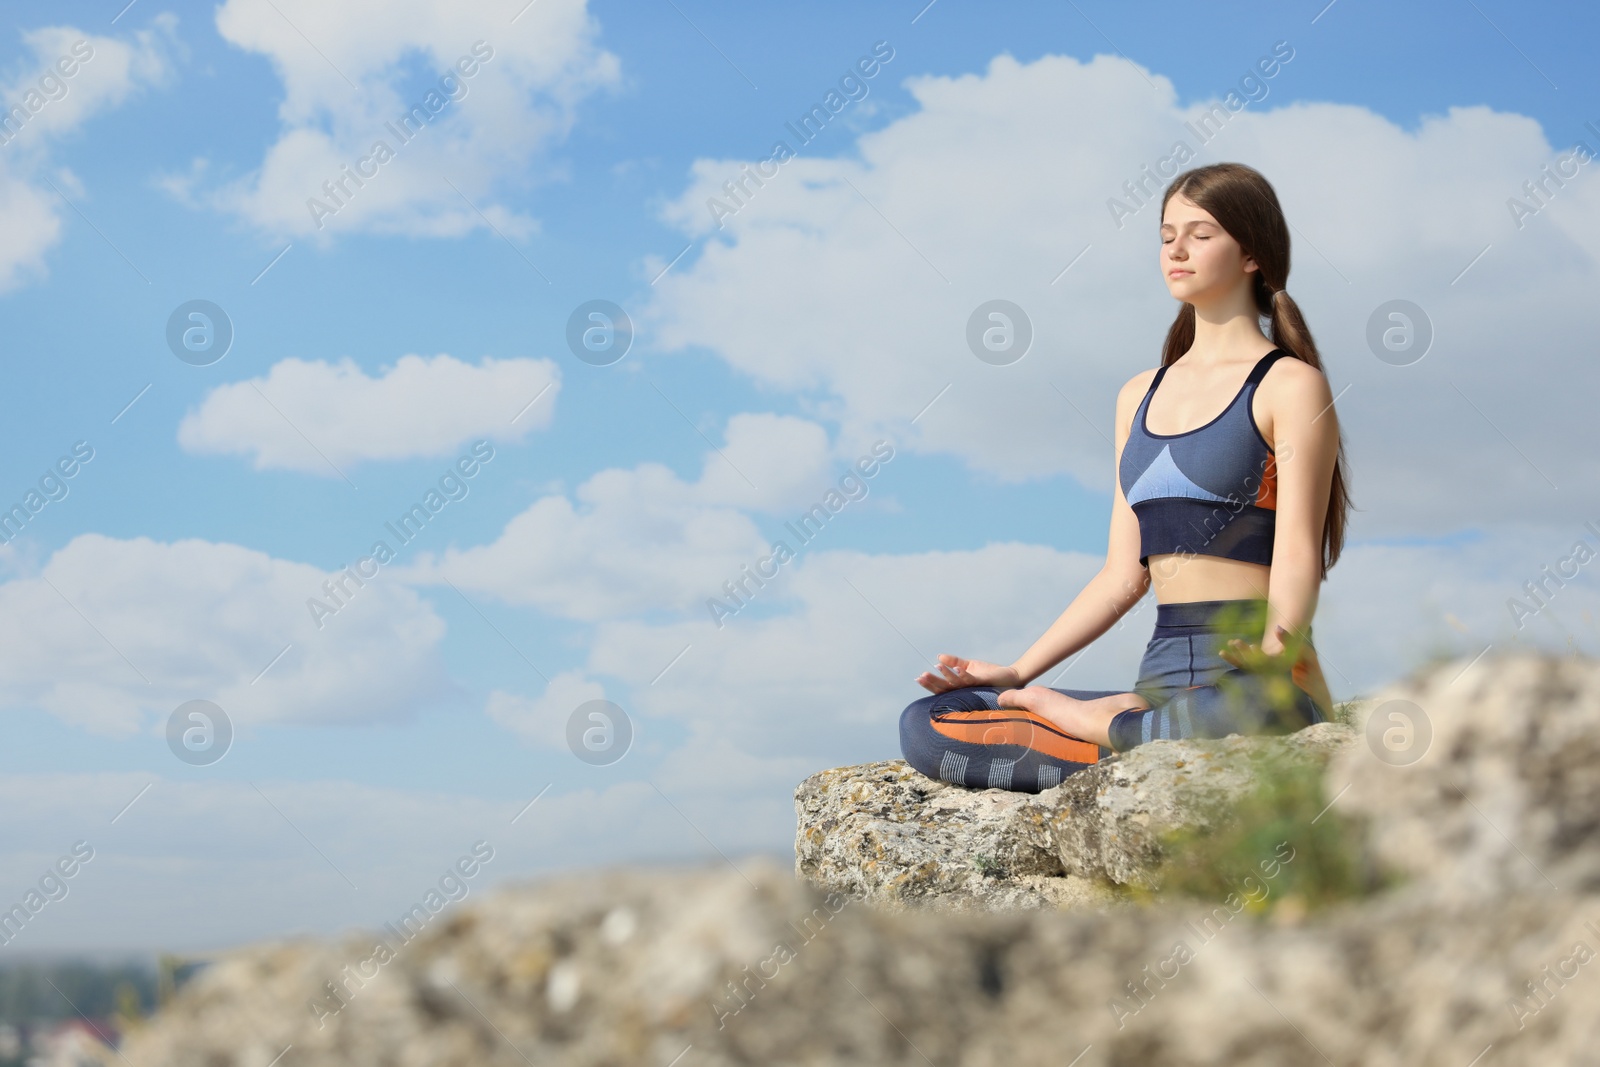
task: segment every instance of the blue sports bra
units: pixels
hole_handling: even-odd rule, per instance
[[[1262,356],[1231,403],[1211,422],[1180,435],[1151,434],[1146,424],[1148,405],[1167,368],[1159,368],[1137,410],[1120,460],[1119,477],[1123,493],[1139,521],[1141,541],[1141,566],[1148,566],[1149,557],[1162,554],[1205,555],[1270,565],[1274,540],[1277,487],[1276,457],[1256,425],[1251,412],[1255,390],[1277,358],[1295,358],[1279,348]]]

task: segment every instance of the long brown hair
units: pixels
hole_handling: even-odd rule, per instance
[[[1269,338],[1273,344],[1320,371],[1323,367],[1316,345],[1296,303],[1284,289],[1290,266],[1290,233],[1273,187],[1258,171],[1239,163],[1218,163],[1180,172],[1167,187],[1162,202],[1162,215],[1169,200],[1178,192],[1208,212],[1258,266],[1253,283],[1254,302],[1260,315],[1270,317]],[[1345,472],[1344,445],[1340,430],[1322,539],[1322,577],[1342,553],[1350,501]],[[1171,365],[1192,346],[1195,335],[1195,310],[1193,304],[1183,303],[1165,339],[1161,366]]]

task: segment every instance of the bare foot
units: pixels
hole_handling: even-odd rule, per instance
[[[1148,702],[1136,694],[1128,693],[1087,700],[1072,698],[1047,687],[1032,686],[1022,689],[1007,690],[997,695],[998,706],[1023,708],[1040,716],[1070,736],[1109,747],[1109,726],[1112,719],[1123,710],[1148,708]]]

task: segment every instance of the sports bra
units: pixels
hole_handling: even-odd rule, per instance
[[[1118,467],[1121,490],[1139,521],[1142,565],[1147,567],[1149,556],[1162,554],[1205,555],[1270,565],[1274,540],[1277,487],[1276,457],[1257,427],[1250,410],[1257,387],[1277,358],[1295,358],[1278,348],[1259,359],[1233,401],[1211,422],[1180,435],[1151,434],[1146,423],[1148,405],[1167,368],[1158,369],[1135,415]]]

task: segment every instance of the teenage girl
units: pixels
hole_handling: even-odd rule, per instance
[[[926,775],[969,786],[1037,792],[1110,755],[1154,739],[1290,732],[1331,717],[1331,699],[1309,637],[1320,584],[1341,552],[1349,503],[1339,427],[1317,349],[1285,282],[1290,266],[1290,234],[1274,190],[1257,170],[1229,162],[1179,173],[1162,201],[1160,263],[1169,291],[1182,305],[1167,335],[1160,368],[1140,373],[1121,388],[1116,409],[1116,484],[1106,563],[1044,634],[1009,666],[945,655],[915,681],[933,694],[907,706],[899,722],[905,760]],[[1153,586],[1157,602],[1156,624],[1132,692],[1064,690],[1029,683],[1106,632]]]

